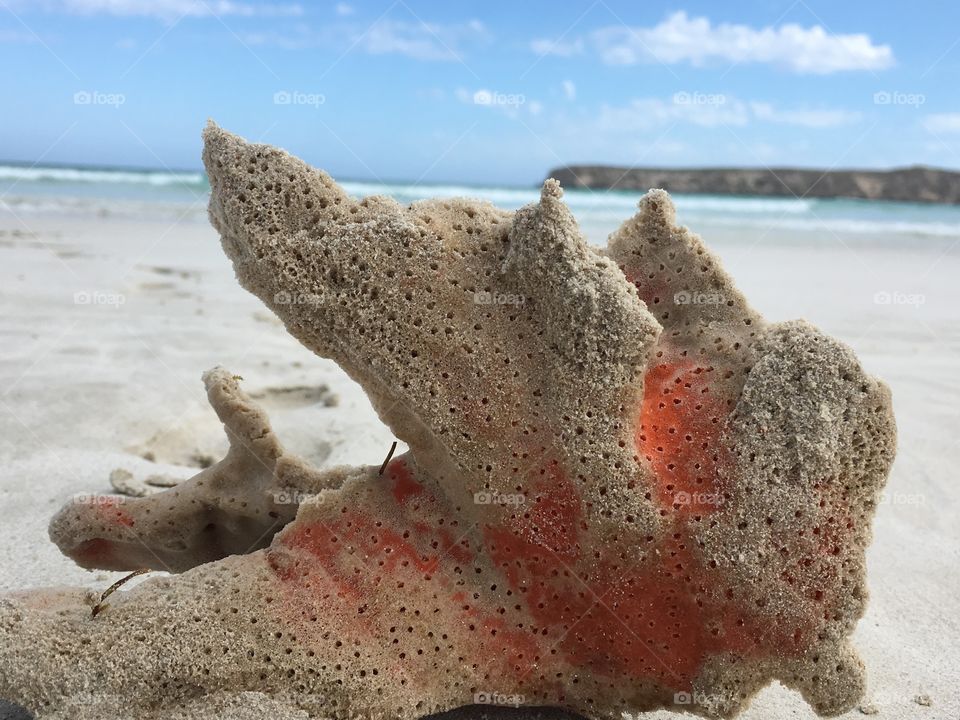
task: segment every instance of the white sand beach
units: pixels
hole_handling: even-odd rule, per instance
[[[218,364],[243,377],[243,386],[263,402],[282,441],[318,465],[379,463],[393,440],[355,384],[331,362],[317,358],[291,338],[263,304],[238,286],[214,230],[201,220],[138,219],[0,212],[0,518],[0,592],[58,584],[105,588],[122,574],[83,571],[58,552],[45,533],[49,518],[73,493],[110,491],[108,476],[121,467],[138,477],[158,473],[184,478],[225,451],[226,441],[205,399],[199,373]],[[895,720],[960,717],[960,621],[956,613],[960,582],[960,505],[954,485],[960,458],[958,408],[960,404],[960,282],[960,238],[886,234],[881,239],[854,233],[822,233],[695,226],[757,309],[773,321],[804,317],[853,347],[866,369],[892,387],[900,439],[897,459],[874,524],[875,538],[868,554],[871,601],[854,639],[868,669],[869,692],[860,707],[844,717],[868,715]],[[743,716],[751,720],[816,717],[797,694],[773,685],[762,692]],[[678,717],[662,711],[649,717]]]

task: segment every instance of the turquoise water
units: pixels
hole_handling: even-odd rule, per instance
[[[18,212],[52,212],[130,215],[135,217],[172,215],[179,218],[203,220],[209,187],[202,172],[68,167],[25,166],[0,163],[0,202]],[[960,206],[952,206],[837,199],[808,199],[694,195],[674,195],[680,222],[693,227],[724,226],[769,233],[778,229],[864,236],[901,235],[935,238],[960,238]],[[430,197],[478,197],[509,210],[538,200],[537,187],[491,187],[450,184],[379,183],[347,181],[341,184],[354,197],[385,193],[403,204]],[[564,195],[590,241],[600,242],[635,210],[639,192],[568,190]]]

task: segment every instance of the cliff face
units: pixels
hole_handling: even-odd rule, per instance
[[[646,191],[651,188],[661,188],[673,193],[830,198],[834,197],[956,204],[960,204],[960,173],[920,166],[884,171],[858,170],[819,170],[780,168],[715,168],[693,169],[627,168],[606,166],[571,166],[552,169],[549,174],[567,188],[613,189]]]

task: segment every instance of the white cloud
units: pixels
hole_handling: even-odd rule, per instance
[[[303,8],[298,4],[243,3],[230,0],[62,0],[52,4],[54,8],[70,13],[81,14],[106,14],[120,16],[131,16],[154,17],[165,19],[188,17],[239,16],[244,17],[264,16],[287,17],[303,15]]]
[[[686,143],[680,141],[672,140],[668,138],[661,138],[656,146],[657,152],[662,155],[683,155],[689,152],[690,146]]]
[[[280,32],[271,30],[260,32],[240,32],[240,36],[246,44],[253,46],[274,46],[289,50],[296,50],[334,42],[335,38],[332,33],[316,33],[303,23],[298,23],[294,28]]]
[[[14,30],[4,29],[0,29],[0,43],[7,44],[25,44],[38,42],[37,37],[31,33]]]
[[[434,87],[429,87],[425,88],[418,88],[415,92],[417,97],[434,101],[439,101],[445,98],[446,94],[442,88]]]
[[[948,133],[960,133],[960,113],[939,113],[926,116],[923,121],[923,126],[927,131],[935,134]]]
[[[798,73],[825,74],[847,70],[878,70],[890,67],[895,63],[890,46],[875,44],[868,34],[829,34],[823,27],[816,25],[806,28],[793,23],[774,27],[755,28],[740,24],[722,23],[715,25],[706,17],[689,17],[685,11],[679,11],[672,14],[656,26],[631,28],[614,26],[599,29],[590,34],[590,43],[605,63],[612,65],[628,65],[657,62],[672,64],[687,62],[695,66],[702,66],[711,62],[736,63],[761,63],[782,66]]]
[[[384,18],[369,26],[356,22],[344,21],[326,24],[319,28],[314,28],[302,22],[279,31],[275,30],[241,33],[242,40],[251,45],[270,45],[292,50],[306,48],[340,46],[344,49],[374,55],[401,55],[426,61],[462,61],[466,55],[464,48],[487,42],[491,37],[481,21],[472,20],[465,23],[448,25],[427,22],[405,21]]]
[[[825,128],[857,122],[861,117],[859,113],[839,109],[779,108],[768,102],[756,101],[743,101],[729,95],[681,92],[668,99],[651,97],[635,99],[623,106],[602,105],[598,117],[600,130],[610,132],[643,132],[680,123],[710,128],[723,126],[740,127],[759,122],[817,128]]]
[[[354,8],[350,5],[344,2],[338,2],[334,9],[336,14],[340,16],[347,16],[351,15],[355,12]]]
[[[571,80],[565,80],[562,82],[562,86],[566,99],[572,101],[576,99],[576,86]]]
[[[566,43],[561,40],[535,39],[530,42],[530,47],[533,52],[540,56],[552,55],[562,57],[569,57],[583,53],[583,42],[580,38]]]
[[[745,156],[749,158],[748,163],[767,163],[776,162],[778,158],[783,157],[783,147],[762,141],[755,141],[748,138],[729,143],[726,147],[727,153],[732,157],[741,158]],[[738,163],[745,162],[738,159]]]
[[[755,101],[750,103],[750,107],[755,118],[762,121],[813,128],[821,128],[834,127],[856,123],[861,119],[861,114],[857,112],[839,109],[801,109],[781,110],[766,102]]]
[[[747,104],[738,101],[704,104],[678,103],[671,99],[651,98],[641,98],[630,101],[627,105],[621,106],[602,105],[597,119],[601,130],[612,132],[642,132],[676,123],[688,123],[703,127],[734,126],[744,126],[751,120]]]
[[[473,20],[459,25],[443,25],[419,22],[408,22],[385,19],[376,23],[355,38],[357,46],[371,54],[398,54],[422,60],[458,60],[463,57],[459,47],[465,42],[474,42],[488,39],[487,30],[479,20]]]

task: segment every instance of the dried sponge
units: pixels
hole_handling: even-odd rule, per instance
[[[283,451],[263,414],[224,369],[206,374],[208,394],[232,441],[227,458],[175,489],[144,498],[71,505],[54,519],[50,533],[63,550],[86,566],[174,569],[184,574],[145,581],[91,620],[90,599],[81,591],[39,591],[0,599],[0,694],[47,713],[82,705],[158,718],[207,704],[210,714],[244,693],[298,717],[414,718],[475,702],[558,706],[595,718],[619,718],[623,712],[669,707],[711,717],[732,717],[773,678],[799,691],[821,715],[850,709],[864,690],[863,668],[848,639],[866,601],[864,558],[872,514],[894,455],[895,431],[888,389],[864,373],[850,350],[803,322],[768,325],[750,307],[697,236],[676,225],[670,196],[653,189],[601,253],[586,246],[554,180],[544,184],[540,202],[511,213],[469,200],[419,202],[405,208],[386,198],[351,199],[326,175],[275,148],[252,145],[210,124],[203,153],[212,187],[210,215],[242,285],[259,296],[305,346],[338,362],[367,392],[381,417],[411,450],[386,465],[316,471]]]

